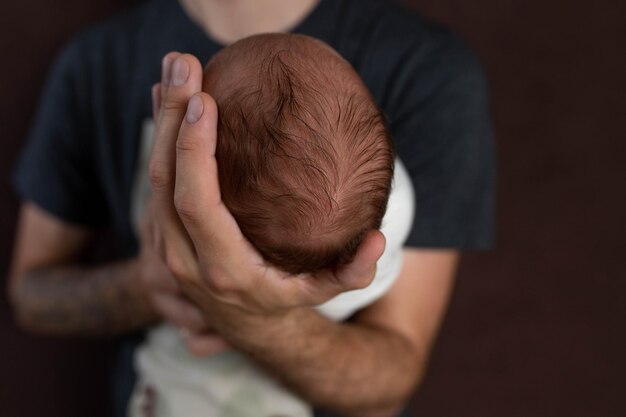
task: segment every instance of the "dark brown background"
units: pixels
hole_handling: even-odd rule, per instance
[[[406,4],[460,31],[480,56],[490,80],[499,165],[497,250],[488,253],[467,255],[463,261],[457,287],[425,384],[414,402],[415,416],[538,417],[622,417],[626,415],[625,351],[626,297],[626,195],[624,186],[626,154],[626,3],[621,0],[590,1],[586,0],[405,0]],[[126,0],[15,0],[3,3],[0,10],[0,86],[0,131],[2,142],[0,157],[0,276],[6,276],[18,204],[7,180],[28,126],[43,78],[53,57],[63,43],[79,29],[133,2]],[[106,344],[61,340],[25,335],[12,324],[3,288],[0,294],[0,416],[42,417],[106,416],[108,408],[104,393],[108,362]]]

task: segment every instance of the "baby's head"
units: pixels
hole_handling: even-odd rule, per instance
[[[382,115],[358,75],[346,61],[324,43],[302,35],[266,34],[240,40],[215,55],[205,69],[203,89],[216,99],[219,112],[217,158],[222,199],[237,221],[243,233],[268,261],[289,272],[296,273],[336,267],[351,261],[367,231],[379,229],[389,196],[394,163],[393,146]]]

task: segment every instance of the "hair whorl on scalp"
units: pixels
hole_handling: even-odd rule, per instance
[[[291,273],[309,272],[339,266],[352,260],[366,232],[379,228],[386,209],[393,173],[393,146],[382,115],[359,78],[349,64],[323,43],[301,35],[269,34],[246,38],[221,51],[207,65],[204,87],[215,98],[219,110],[217,160],[223,200],[237,221],[243,233],[268,261]]]

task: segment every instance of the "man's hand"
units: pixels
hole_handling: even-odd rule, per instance
[[[153,219],[151,205],[149,205],[141,225],[140,236],[140,254],[137,260],[138,278],[156,314],[178,328],[181,337],[190,353],[196,356],[208,356],[221,352],[230,346],[211,328],[201,311],[180,292],[177,282],[156,252],[152,248],[153,233],[156,228]]]
[[[208,315],[219,315],[222,320],[238,312],[250,316],[279,314],[293,308],[320,304],[342,292],[367,286],[374,277],[376,260],[382,255],[385,244],[383,235],[376,230],[366,236],[352,263],[344,267],[315,274],[290,275],[266,263],[241,232],[235,220],[221,200],[215,155],[217,135],[217,105],[209,95],[200,91],[202,83],[202,68],[195,56],[171,53],[164,58],[162,82],[155,88],[156,136],[150,167],[157,230],[154,236],[155,245],[179,283],[181,290],[196,302]]]

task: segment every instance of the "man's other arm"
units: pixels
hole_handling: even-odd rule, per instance
[[[59,335],[83,335],[102,336],[119,334],[143,326],[157,318],[142,290],[138,278],[138,263],[134,260],[106,264],[95,267],[80,266],[80,258],[94,234],[92,229],[70,224],[54,217],[32,203],[26,201],[21,208],[9,282],[9,292],[16,320],[24,328],[34,332]]]

